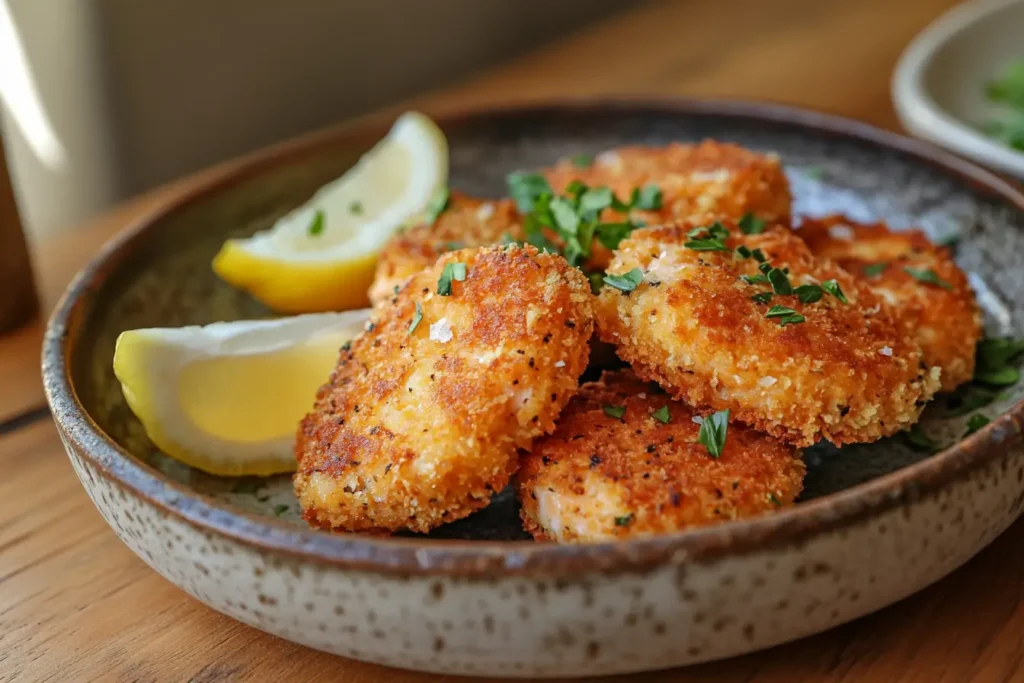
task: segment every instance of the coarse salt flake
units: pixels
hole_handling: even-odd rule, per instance
[[[566,364],[564,360],[560,360],[555,363],[554,362],[554,367],[559,368],[565,367]]]
[[[850,226],[842,224],[838,224],[829,227],[829,233],[832,238],[847,241],[852,241],[854,238],[854,233]]]
[[[446,318],[442,318],[436,322],[430,325],[429,332],[429,339],[443,343],[450,341],[453,337],[453,333],[449,322]]]
[[[886,356],[892,356],[893,352],[892,348],[888,346],[885,346],[879,350],[879,353]]]
[[[777,382],[776,378],[772,376],[765,376],[760,379],[758,383],[761,387],[769,387],[773,385]]]

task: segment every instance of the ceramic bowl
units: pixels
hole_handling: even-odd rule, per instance
[[[820,446],[808,451],[807,489],[796,507],[761,517],[632,542],[563,546],[526,541],[507,490],[487,509],[425,537],[382,538],[311,531],[300,521],[287,478],[232,480],[208,476],[168,459],[153,447],[128,408],[110,368],[114,341],[121,330],[147,326],[172,326],[267,315],[266,309],[214,278],[209,263],[224,238],[258,231],[351,165],[391,123],[378,120],[345,127],[269,151],[156,212],[120,235],[77,277],[50,322],[43,352],[47,395],[74,469],[104,518],[127,545],[157,571],[209,606],[254,627],[314,648],[383,664],[445,673],[514,676],[589,676],[669,667],[736,655],[815,633],[883,607],[935,581],[967,560],[1015,520],[1024,505],[1024,461],[1021,457],[1022,388],[1011,389],[986,409],[993,423],[961,442],[965,418],[947,398],[929,407],[923,428],[949,448],[933,455],[911,451],[898,438],[841,451]],[[981,289],[991,332],[1020,332],[1024,321],[1024,197],[997,177],[930,147],[847,120],[766,104],[684,101],[583,102],[463,113],[437,119],[451,141],[452,186],[470,193],[499,196],[507,171],[549,164],[559,157],[633,143],[658,144],[715,137],[781,155],[791,179],[799,215],[841,211],[860,219],[885,218],[897,226],[921,225],[936,235],[961,234],[957,258]]]
[[[892,80],[892,98],[901,122],[909,132],[990,167],[1024,178],[1024,153],[1010,148],[986,136],[981,130],[996,108],[985,99],[985,84],[1000,73],[1008,62],[1024,57],[1024,0],[976,0],[956,7],[924,30],[908,47],[899,60]]]

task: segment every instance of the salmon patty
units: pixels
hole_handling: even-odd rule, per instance
[[[458,249],[497,245],[508,235],[515,239],[522,239],[520,221],[512,200],[485,200],[472,198],[459,193],[452,193],[448,205],[433,223],[420,224],[395,236],[382,250],[377,263],[374,280],[368,293],[372,305],[378,305],[394,296],[396,286],[401,286],[413,275],[434,264],[441,255]]]
[[[723,450],[716,459],[698,439],[700,419],[692,409],[672,399],[655,384],[643,382],[628,370],[604,374],[600,381],[584,384],[566,408],[554,433],[536,441],[530,453],[524,454],[515,482],[525,529],[536,538],[566,543],[611,540],[654,535],[766,513],[792,503],[801,490],[805,469],[798,450],[734,422],[729,425]]]
[[[974,371],[976,345],[983,334],[981,313],[966,276],[955,263],[948,249],[935,246],[921,230],[894,232],[883,223],[869,224],[853,223],[841,215],[816,219],[804,219],[797,232],[814,254],[834,261],[852,274],[865,280],[874,293],[891,304],[909,334],[915,338],[923,351],[925,364],[941,368],[941,391],[950,392],[971,379]]]
[[[294,487],[307,522],[314,527],[344,531],[391,532],[402,530],[424,532],[486,506],[492,496],[506,486],[517,465],[517,449],[528,447],[534,437],[553,431],[558,414],[577,390],[577,381],[586,366],[592,326],[592,296],[587,278],[559,257],[512,245],[452,252],[427,269],[413,276],[390,303],[379,308],[363,333],[344,349],[329,382],[319,391],[313,411],[301,423],[297,437]]]
[[[683,223],[635,231],[620,245],[605,281],[596,306],[599,337],[617,347],[617,352],[642,378],[658,382],[677,398],[704,412],[730,409],[735,419],[800,447],[825,439],[837,444],[872,441],[910,427],[939,386],[939,368],[925,365],[919,344],[896,319],[889,305],[862,283],[832,262],[814,257],[804,242],[787,228],[779,227],[748,235],[735,221],[708,226]],[[764,226],[747,226],[747,232],[759,232]]]

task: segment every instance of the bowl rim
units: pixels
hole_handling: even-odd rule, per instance
[[[1024,152],[1018,152],[989,138],[939,105],[925,86],[924,76],[934,58],[954,36],[985,18],[1016,5],[1024,4],[1021,0],[976,0],[952,8],[929,25],[915,37],[901,55],[894,70],[891,83],[891,97],[902,124],[913,134],[1004,172],[1024,178]]]
[[[668,563],[710,560],[725,555],[740,555],[801,542],[815,535],[835,531],[935,492],[951,481],[1006,454],[1023,440],[1024,399],[974,434],[943,451],[917,463],[857,485],[771,514],[649,538],[575,545],[514,541],[434,540],[325,533],[257,515],[191,490],[131,455],[102,431],[78,399],[69,371],[69,357],[81,333],[84,311],[102,281],[131,250],[133,243],[165,217],[273,167],[292,165],[331,146],[384,135],[394,117],[386,113],[363,118],[259,151],[172,198],[121,231],[75,277],[50,316],[42,348],[43,379],[48,403],[66,445],[117,487],[208,535],[225,537],[260,552],[338,568],[402,576],[424,575],[465,578],[497,578],[507,576],[570,578],[585,573],[647,572]],[[568,116],[641,114],[731,118],[812,130],[814,134],[887,149],[935,168],[982,193],[997,197],[1024,213],[1024,194],[1006,181],[981,168],[933,146],[851,119],[773,103],[683,98],[572,98],[564,100],[436,111],[435,118],[442,130],[483,118],[552,115]]]

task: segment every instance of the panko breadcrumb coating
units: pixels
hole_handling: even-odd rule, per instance
[[[786,228],[774,228],[757,235],[743,235],[735,222],[725,222],[729,234],[720,241],[725,251],[701,251],[684,245],[698,243],[692,222],[637,230],[621,244],[608,271],[619,275],[639,268],[643,279],[633,292],[624,292],[606,284],[598,299],[597,318],[600,339],[616,345],[619,356],[631,364],[639,376],[659,383],[679,399],[703,411],[730,409],[734,418],[795,445],[808,446],[824,438],[836,444],[872,441],[910,427],[939,386],[939,369],[926,366],[919,345],[895,319],[890,307],[867,287],[832,262],[815,258],[803,241]],[[848,303],[826,292],[814,303],[803,303],[796,294],[769,294],[774,287],[760,281],[759,259],[734,251],[741,245],[758,253],[775,269],[789,269],[785,279],[793,287],[837,282]],[[772,306],[794,311],[789,317]],[[755,280],[750,285],[741,276]]]
[[[528,447],[534,437],[553,431],[557,415],[577,390],[577,379],[586,367],[592,324],[592,296],[587,279],[558,256],[538,253],[533,247],[508,246],[457,251],[443,256],[436,264],[412,277],[391,303],[378,309],[372,324],[344,350],[328,384],[319,391],[314,408],[299,426],[296,449],[298,468],[293,483],[307,522],[314,527],[347,531],[388,532],[402,530],[424,532],[484,507],[493,495],[506,486],[517,465],[517,449]],[[450,275],[450,296],[439,295],[439,281],[446,272]]]
[[[694,410],[672,399],[655,385],[640,381],[630,370],[604,374],[601,381],[584,384],[565,410],[554,433],[536,441],[530,453],[524,454],[515,480],[525,529],[536,538],[564,543],[612,540],[674,532],[695,526],[757,515],[791,504],[801,490],[805,467],[796,450],[739,424],[730,424],[724,449],[719,459],[712,458],[698,439],[699,428]],[[605,414],[604,405],[625,407],[622,419]],[[665,424],[653,414],[667,405],[669,418]]]
[[[377,305],[393,297],[395,287],[400,286],[413,275],[434,264],[441,255],[458,249],[497,245],[507,233],[515,239],[522,239],[520,220],[513,200],[483,200],[452,192],[447,208],[430,224],[421,224],[395,236],[382,250],[376,267],[375,278],[368,292],[371,303]]]
[[[860,224],[852,222],[842,216],[831,216],[819,219],[804,219],[797,232],[814,254],[834,261],[854,275],[865,280],[875,294],[889,302],[909,332],[921,346],[926,364],[941,368],[941,391],[950,392],[971,379],[974,371],[975,350],[982,333],[981,314],[966,276],[954,262],[948,249],[935,246],[921,230],[893,232],[884,223]],[[939,281],[931,281],[928,271],[936,275]]]
[[[610,150],[597,155],[589,165],[581,167],[572,160],[563,160],[544,173],[555,192],[564,192],[572,181],[578,180],[591,187],[608,186],[624,201],[634,189],[655,184],[662,192],[662,208],[656,211],[633,210],[630,215],[651,225],[680,220],[702,220],[708,218],[740,218],[750,212],[768,221],[788,220],[792,202],[788,182],[777,156],[758,153],[733,144],[707,140],[697,144],[673,143],[662,147],[630,146]]]

